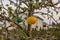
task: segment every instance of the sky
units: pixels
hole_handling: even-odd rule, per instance
[[[57,14],[56,16],[56,12],[52,11],[54,10],[48,9],[55,14],[54,15],[53,17],[57,20],[60,18],[58,18],[60,15],[60,9],[58,10],[59,12],[58,16]],[[47,13],[47,9],[45,8],[41,9],[43,10],[37,10],[35,11],[39,11]],[[50,20],[47,19],[47,16],[45,16],[44,21],[45,22],[49,24]],[[5,5],[10,3],[9,2],[8,0],[4,0],[3,4]],[[52,0],[54,4],[58,2],[58,0]],[[24,7],[26,5],[22,4],[21,7]],[[60,7],[60,4],[58,4],[57,7]],[[38,14],[37,15],[40,17],[43,17]],[[16,2],[14,0],[12,1]],[[53,21],[52,18],[51,20]],[[14,6],[13,7],[14,9]],[[60,22],[60,21],[59,20],[59,22]],[[0,21],[0,23],[1,23],[1,22]]]

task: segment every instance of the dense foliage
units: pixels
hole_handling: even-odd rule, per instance
[[[0,24],[1,29],[0,29],[0,40],[35,40],[36,39],[36,40],[42,40],[45,39],[45,40],[60,40],[60,24],[57,22],[58,21],[53,18],[53,12],[50,11],[49,8],[51,8],[54,12],[56,12],[56,14],[58,14],[58,11],[56,11],[57,8],[58,10],[60,9],[59,7],[56,7],[56,5],[58,5],[60,3],[60,1],[57,3],[54,4],[52,1],[52,0],[41,0],[40,2],[39,0],[15,0],[13,1],[13,0],[9,0],[10,4],[7,4],[4,6],[3,2],[4,0],[2,0],[0,1],[1,5],[0,5],[0,22],[3,22],[3,24]],[[34,28],[31,30],[31,24],[33,25],[36,22],[36,19],[35,19],[36,17],[33,17],[34,16],[33,14],[35,14],[35,13],[41,13],[41,14],[43,16],[43,15],[47,15],[48,19],[51,18],[57,23],[57,25],[52,25],[53,27],[52,28],[49,28],[46,30],[46,29],[41,29],[38,32],[37,27],[35,29]],[[44,13],[44,12],[35,12],[35,10],[41,10],[42,8],[46,8],[47,9],[47,13]],[[25,25],[25,21],[27,21],[28,18],[28,23],[27,23],[28,25]],[[22,4],[25,4],[25,6],[24,7],[21,7]],[[49,15],[50,12],[52,14],[52,16],[51,15]],[[13,28],[9,30],[9,28]],[[8,8],[5,8],[5,6]],[[23,18],[23,16],[26,16]],[[9,24],[9,26],[6,25]],[[14,1],[16,1],[15,3]],[[13,8],[12,6],[14,6]],[[30,16],[32,16],[31,18]],[[22,24],[19,24],[22,23]],[[20,26],[23,25],[23,26]],[[25,6],[26,6],[26,7]],[[30,17],[30,18],[29,17]],[[49,27],[49,26],[48,26]],[[55,27],[56,26],[56,27]]]

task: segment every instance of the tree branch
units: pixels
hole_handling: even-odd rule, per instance
[[[2,18],[6,18],[4,19],[10,22],[13,22],[15,24],[19,27],[20,27],[21,30],[22,28],[18,23],[14,22],[8,18],[4,16],[3,17],[0,13],[0,17]]]
[[[53,16],[46,13],[41,14],[43,15],[47,15],[50,16],[58,25],[58,22],[52,17]],[[43,13],[41,12],[33,12],[36,13]]]

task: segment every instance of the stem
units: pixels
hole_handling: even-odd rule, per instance
[[[28,13],[29,11],[28,17],[32,16],[34,11],[33,6],[30,2],[32,2],[32,0],[30,0],[29,3],[29,9]],[[31,26],[32,25],[28,24],[28,34],[31,39]]]

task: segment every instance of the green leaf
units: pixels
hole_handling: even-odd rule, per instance
[[[25,39],[29,38],[28,37],[26,33],[22,30],[19,28],[17,28],[18,31],[17,32],[19,36]]]

